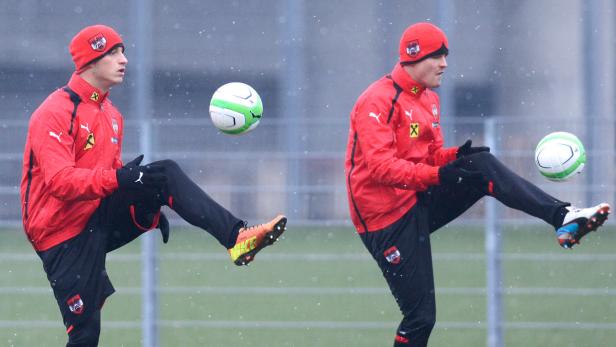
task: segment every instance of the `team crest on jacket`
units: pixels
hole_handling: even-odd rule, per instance
[[[99,101],[100,96],[98,92],[94,91],[90,97],[91,100],[97,102]]]
[[[383,253],[387,261],[392,264],[399,264],[401,259],[401,255],[399,251],[396,246],[393,246],[389,248]]]
[[[104,51],[107,42],[106,39],[102,33],[98,33],[89,40],[89,43],[92,49],[96,51],[100,52]]]
[[[95,144],[95,140],[94,135],[93,133],[89,133],[87,137],[85,146],[84,147],[84,151],[93,148]]]
[[[409,44],[407,46],[406,51],[409,56],[413,58],[417,56],[420,52],[420,48],[419,44],[417,40],[416,40],[409,42]]]
[[[419,137],[419,123],[415,122],[411,123],[410,124],[410,137],[413,138]]]
[[[438,116],[438,109],[436,105],[437,104],[432,104],[432,113],[434,118],[437,118]]]
[[[112,127],[114,131],[115,135],[116,133],[117,135],[119,128],[118,124],[115,118],[112,118]]]
[[[78,315],[82,314],[84,309],[84,305],[82,300],[79,294],[77,294],[67,300],[67,304],[71,312]]]

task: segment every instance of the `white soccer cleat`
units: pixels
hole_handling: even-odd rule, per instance
[[[598,229],[607,219],[610,212],[610,206],[606,203],[602,203],[593,207],[585,208],[566,207],[569,211],[565,216],[562,226],[556,230],[557,239],[560,245],[564,248],[572,248],[575,244],[579,244],[581,239],[590,232]]]

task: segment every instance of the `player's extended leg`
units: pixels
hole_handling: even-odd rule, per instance
[[[244,222],[233,215],[214,200],[189,178],[175,161],[169,160],[163,160],[149,164],[164,166],[167,177],[167,183],[161,194],[162,203],[170,207],[189,223],[202,229],[206,230],[216,238],[221,244],[227,248],[231,248],[235,244],[239,230],[246,225]]]
[[[427,211],[424,206],[416,205],[407,214],[394,224],[382,230],[360,234],[364,244],[378,264],[401,311],[404,316],[396,333],[394,346],[417,347],[427,346],[428,340],[435,323],[436,316],[435,295],[429,229],[427,222]]]
[[[566,212],[565,206],[570,205],[551,196],[509,169],[489,152],[481,152],[458,159],[461,163],[461,167],[471,170],[480,171],[487,180],[485,185],[474,187],[457,187],[457,185],[441,186],[436,187],[435,201],[431,205],[438,210],[439,218],[439,227],[454,219],[468,208],[483,195],[491,195],[505,205],[541,219],[556,227],[560,226]],[[455,212],[450,215],[446,212],[450,206],[458,204],[459,199],[466,200],[463,210],[453,208]],[[471,196],[465,199],[463,195],[468,192]],[[447,208],[441,208],[442,204],[446,204]]]
[[[420,200],[425,201],[430,208],[431,213],[431,230],[436,230],[456,218],[470,207],[483,196],[490,195],[509,207],[519,210],[543,220],[557,228],[557,234],[563,227],[570,226],[562,233],[568,233],[572,229],[571,234],[559,237],[559,242],[564,246],[560,239],[570,236],[567,240],[573,243],[578,243],[581,238],[590,231],[594,231],[603,224],[609,213],[609,207],[606,203],[585,209],[573,209],[567,206],[571,204],[556,199],[521,177],[509,169],[489,152],[481,152],[458,159],[462,163],[461,167],[482,172],[487,180],[486,184],[479,186],[458,185],[454,184],[436,186],[421,194]]]
[[[102,201],[96,212],[102,223],[110,230],[107,251],[112,251],[130,242],[149,230],[158,227],[161,206],[167,205],[177,212],[181,217],[191,224],[206,230],[216,238],[226,249],[234,246],[238,237],[238,231],[246,224],[221,206],[210,197],[184,173],[176,163],[170,160],[165,160],[147,164],[164,166],[168,180],[165,188],[161,191],[146,188],[138,190],[118,190]]]
[[[153,162],[152,165],[163,165],[168,178],[166,186],[161,193],[163,201],[189,223],[206,230],[218,239],[220,243],[228,249],[232,260],[237,265],[245,265],[253,260],[257,252],[267,246],[273,244],[286,229],[287,218],[280,214],[267,223],[250,227],[246,227],[245,223],[234,216],[210,197],[184,173],[177,163],[171,160]]]
[[[139,236],[142,231],[158,226],[157,213],[162,205],[167,205],[180,215],[184,220],[193,225],[205,230],[216,238],[224,247],[228,249],[232,260],[238,265],[245,265],[252,261],[257,252],[275,242],[286,229],[286,217],[279,215],[268,223],[247,227],[244,221],[237,218],[215,201],[187,176],[175,161],[169,160],[163,160],[147,164],[162,166],[167,177],[167,183],[161,191],[118,192],[116,198],[110,198],[111,213],[121,214],[116,219],[127,225],[129,230],[121,236],[118,242],[110,247],[114,249]],[[137,229],[132,226],[139,225]]]

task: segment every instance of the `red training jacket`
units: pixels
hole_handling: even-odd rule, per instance
[[[56,90],[47,98],[31,116],[25,147],[22,174],[21,189],[22,218],[25,231],[34,248],[38,251],[44,251],[79,234],[84,228],[88,220],[99,205],[101,199],[111,194],[118,186],[115,170],[123,165],[120,158],[123,132],[123,120],[121,115],[104,94],[76,74],[72,75],[67,87]]]
[[[395,222],[413,207],[417,200],[416,193],[439,183],[438,172],[439,167],[455,159],[458,147],[444,148],[440,125],[440,104],[437,94],[415,82],[398,63],[390,75],[384,77],[373,83],[358,99],[350,115],[350,126],[345,163],[345,169],[349,205],[352,221],[359,233],[381,230]]]

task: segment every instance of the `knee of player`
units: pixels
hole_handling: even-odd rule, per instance
[[[472,158],[477,160],[484,161],[491,161],[496,160],[496,157],[489,152],[487,152],[483,151],[485,152],[480,152],[473,155]]]
[[[475,169],[481,170],[492,167],[497,164],[498,160],[496,157],[489,152],[479,152],[466,157],[465,158],[468,163]]]
[[[178,163],[173,160],[169,159],[165,159],[165,160],[158,161],[157,164],[164,166],[167,172],[172,172],[178,170],[180,170],[180,167]]]

